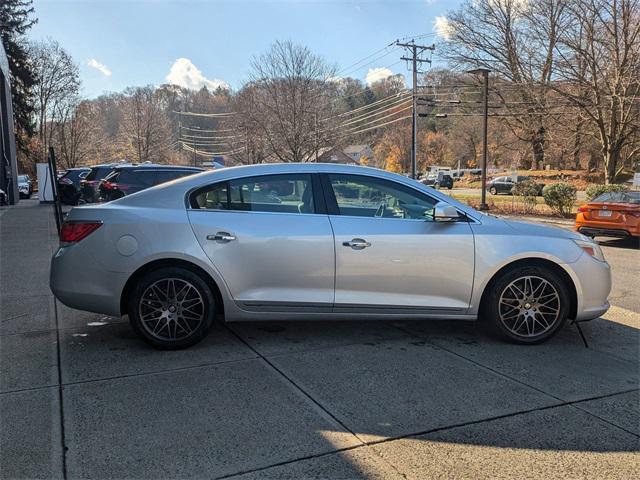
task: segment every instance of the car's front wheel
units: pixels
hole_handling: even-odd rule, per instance
[[[176,349],[185,348],[195,344],[205,337],[213,322],[215,306],[215,300],[210,288],[201,276],[187,269],[178,267],[163,267],[145,274],[138,280],[130,297],[128,313],[134,330],[148,343],[159,349]]]
[[[533,344],[544,342],[557,333],[567,320],[570,298],[569,293],[562,278],[551,269],[542,266],[513,268],[507,271],[489,286],[490,290],[483,305],[483,318],[495,332],[504,338],[516,343]]]

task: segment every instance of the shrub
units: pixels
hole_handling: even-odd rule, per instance
[[[553,212],[563,217],[567,217],[570,213],[577,198],[577,191],[575,186],[567,183],[556,183],[554,184],[546,185],[543,190],[543,195],[545,202]]]
[[[526,180],[515,184],[515,185],[512,189],[512,194],[518,197],[522,201],[524,213],[528,214],[533,212],[537,204],[538,186],[533,180]]]
[[[614,184],[607,185],[601,184],[595,184],[587,187],[586,192],[587,199],[590,201],[599,196],[605,193],[616,192],[626,192],[630,189],[624,185]]]

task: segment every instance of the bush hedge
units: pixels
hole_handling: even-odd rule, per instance
[[[594,184],[587,187],[586,192],[587,199],[590,201],[599,196],[605,193],[618,192],[626,192],[630,189],[624,185],[616,184],[605,185],[601,184]]]
[[[532,180],[526,180],[515,184],[515,185],[512,189],[512,195],[519,197],[523,204],[523,209],[525,213],[532,213],[537,205],[537,198],[539,190],[539,186]]]
[[[567,217],[571,212],[577,197],[577,190],[575,186],[567,183],[556,183],[554,184],[546,185],[543,190],[543,198],[552,211],[562,217]]]

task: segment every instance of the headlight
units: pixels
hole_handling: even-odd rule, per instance
[[[577,240],[573,240],[582,250],[594,258],[604,263],[605,258],[601,248],[597,243],[591,241]]]

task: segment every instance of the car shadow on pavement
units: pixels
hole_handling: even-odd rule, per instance
[[[640,237],[614,238],[596,237],[597,242],[602,246],[626,249],[636,250],[640,250]]]

